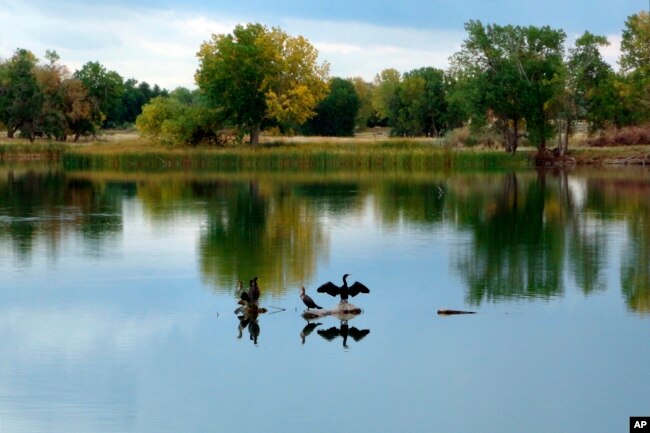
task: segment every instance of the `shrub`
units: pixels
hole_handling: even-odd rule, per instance
[[[586,140],[586,145],[595,147],[618,146],[639,145],[650,144],[650,125],[638,127],[629,127],[618,129],[614,129],[603,131],[597,136]]]

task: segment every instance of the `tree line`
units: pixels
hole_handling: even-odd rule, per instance
[[[452,56],[447,71],[427,66],[403,73],[393,69],[382,70],[371,83],[359,78],[329,77],[329,64],[317,62],[318,52],[303,36],[293,37],[278,28],[257,24],[237,25],[231,34],[215,34],[201,46],[197,54],[199,65],[195,75],[196,89],[178,88],[170,92],[132,80],[123,81],[119,75],[92,61],[71,76],[59,63],[55,52],[46,54],[49,63],[38,64],[32,53],[18,49],[12,59],[0,64],[0,117],[11,137],[16,130],[32,138],[37,132],[58,137],[91,133],[99,126],[113,126],[134,121],[143,134],[165,143],[218,144],[247,137],[255,145],[262,130],[325,136],[352,136],[355,132],[377,126],[389,127],[393,136],[425,136],[440,137],[461,126],[469,126],[472,132],[496,131],[508,152],[515,152],[523,137],[544,152],[551,137],[559,137],[558,153],[564,153],[577,121],[585,123],[590,133],[607,128],[643,124],[650,121],[650,14],[643,12],[627,17],[622,34],[620,68],[617,72],[601,57],[600,50],[609,44],[605,37],[585,32],[568,47],[565,31],[544,26],[485,25],[478,20],[465,23],[466,37],[459,51]]]
[[[440,137],[461,126],[469,125],[472,131],[490,131],[498,133],[507,151],[514,153],[523,137],[543,151],[551,137],[560,137],[559,154],[564,153],[576,122],[586,123],[590,133],[606,128],[641,124],[650,121],[650,14],[642,12],[628,17],[622,34],[620,70],[616,71],[601,57],[600,49],[610,44],[605,37],[585,32],[568,48],[564,31],[545,26],[485,25],[477,20],[464,24],[467,35],[459,52],[453,55],[448,70],[425,67],[402,73],[394,69],[382,70],[371,83],[359,78],[329,78],[327,63],[317,64],[315,49],[301,37],[293,38],[278,28],[269,29],[261,24],[238,25],[231,34],[215,35],[202,45],[198,54],[199,66],[195,78],[198,87],[184,103],[172,93],[169,98],[158,98],[145,107],[137,125],[142,132],[164,141],[193,143],[195,138],[206,138],[205,130],[215,133],[207,138],[216,143],[229,139],[227,135],[219,136],[216,132],[231,129],[233,135],[249,134],[251,143],[257,143],[260,130],[272,128],[281,132],[331,136],[351,136],[357,131],[376,126],[388,126],[393,136],[425,136]]]
[[[141,108],[153,98],[160,96],[167,96],[168,92],[157,85],[152,86],[146,82],[139,82],[135,79],[124,80],[117,72],[108,70],[98,62],[88,62],[80,69],[71,74],[67,67],[61,64],[59,55],[54,51],[46,51],[45,61],[40,61],[30,50],[18,48],[12,57],[0,63],[0,122],[11,139],[17,133],[33,141],[36,136],[43,136],[63,142],[71,135],[76,142],[80,136],[94,134],[99,127],[112,128],[132,124],[141,113]]]

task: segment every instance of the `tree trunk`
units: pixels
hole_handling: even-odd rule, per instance
[[[510,140],[509,127],[506,122],[506,125],[503,130],[503,135],[506,153],[510,153],[511,151],[511,144]]]
[[[513,119],[513,137],[512,150],[512,154],[514,154],[517,149],[518,145],[519,134],[518,129],[518,119]]]
[[[513,146],[512,135],[510,130],[509,121],[506,117],[503,120],[504,141],[505,145],[505,151],[508,153],[513,153]]]
[[[260,129],[261,125],[258,123],[251,127],[250,134],[250,144],[254,146],[258,145],[259,143]]]
[[[569,137],[572,131],[571,119],[567,119],[566,122],[564,134],[562,142],[562,144],[560,147],[560,155],[563,156],[567,153],[568,149],[568,147]]]

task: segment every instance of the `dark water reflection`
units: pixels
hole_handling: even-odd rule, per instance
[[[645,388],[649,386],[646,314],[650,314],[650,170],[532,171],[509,173],[330,174],[306,173],[158,173],[64,172],[56,167],[0,166],[0,379],[0,431],[217,431],[326,431],[339,428],[341,419],[351,431],[431,431],[434,424],[442,431],[522,431],[522,422],[537,419],[526,431],[613,431],[650,406]],[[365,313],[346,322],[328,316],[308,323],[301,318],[300,286],[314,295],[317,286],[348,272],[372,289],[359,301]],[[239,295],[236,282],[259,276],[265,313],[253,317],[234,313]],[[435,317],[436,308],[476,309],[473,317]],[[260,400],[257,418],[242,409],[253,396]],[[334,398],[343,388],[356,410]],[[314,300],[328,305],[336,301],[324,295]]]
[[[370,175],[337,175],[332,178],[315,175],[215,176],[90,174],[66,174],[56,170],[4,169],[0,173],[0,241],[23,260],[29,260],[33,248],[46,248],[56,257],[58,245],[69,233],[81,238],[86,247],[101,256],[105,242],[123,232],[123,202],[136,198],[155,224],[171,224],[183,214],[202,218],[197,256],[203,280],[219,291],[234,291],[236,282],[259,274],[266,285],[265,295],[283,295],[287,288],[312,279],[320,262],[329,260],[329,240],[326,228],[330,220],[362,214],[370,205],[378,225],[388,229],[406,225],[414,230],[433,230],[444,226],[469,236],[469,244],[451,251],[454,272],[465,282],[467,303],[471,305],[515,298],[548,299],[563,295],[568,277],[585,295],[606,290],[605,272],[609,247],[621,247],[620,287],[629,308],[640,313],[650,312],[650,178],[647,171],[576,172],[551,172],[492,174],[396,176],[378,179]],[[627,232],[617,231],[622,224]]]

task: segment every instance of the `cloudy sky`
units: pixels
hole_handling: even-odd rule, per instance
[[[459,49],[465,34],[463,24],[472,18],[487,23],[530,25],[548,25],[565,31],[570,41],[585,30],[607,36],[612,43],[602,54],[616,67],[621,31],[627,17],[649,7],[648,0],[390,0],[357,1],[353,0],[187,0],[183,2],[170,0],[0,0],[0,58],[10,57],[17,47],[27,48],[42,58],[46,49],[57,50],[63,64],[74,70],[89,61],[97,61],[126,78],[134,78],[170,89],[180,86],[194,87],[193,76],[197,66],[196,53],[201,43],[213,33],[229,33],[237,23],[259,22],[268,26],[278,26],[291,35],[304,35],[320,51],[320,60],[331,63],[331,75],[344,77],[361,76],[368,80],[383,69],[391,67],[403,72],[423,66],[447,68],[449,56]]]

